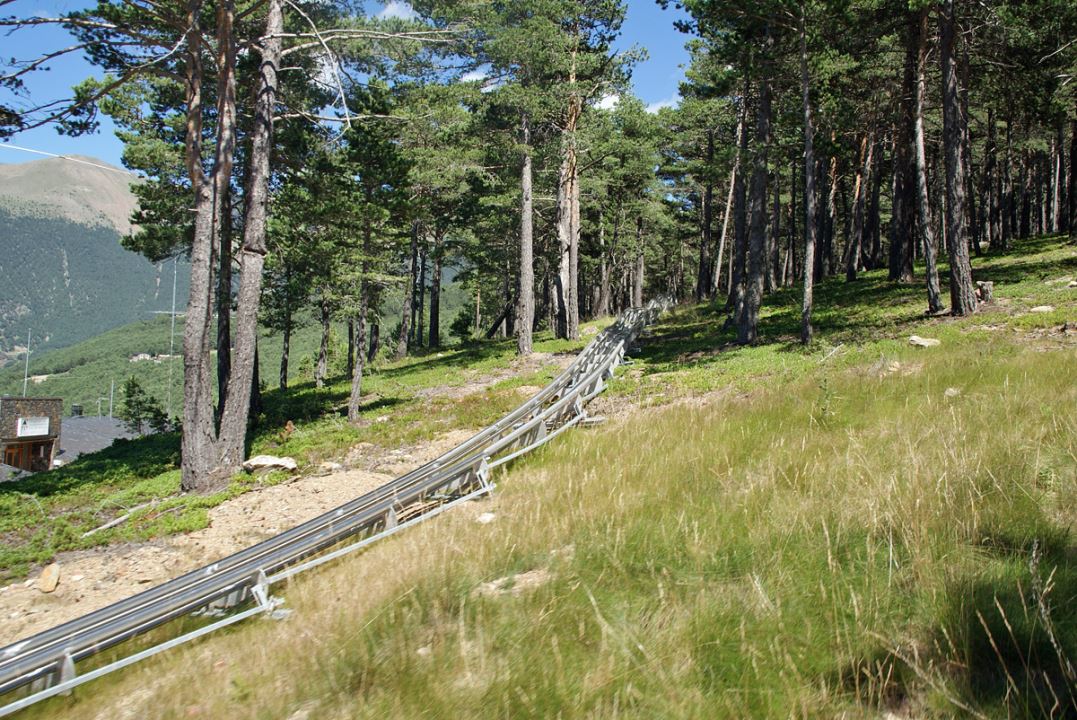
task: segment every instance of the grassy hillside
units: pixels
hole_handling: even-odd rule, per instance
[[[998,301],[969,319],[925,318],[923,292],[870,273],[851,286],[835,278],[818,288],[818,343],[807,350],[796,345],[796,293],[777,293],[765,308],[760,346],[736,348],[715,307],[681,308],[658,325],[601,403],[611,423],[570,434],[499,476],[495,497],[407,532],[284,588],[292,618],[282,623],[252,622],[36,709],[27,716],[96,717],[120,709],[140,717],[565,717],[1069,717],[1077,717],[1077,514],[1077,290],[1067,287],[1077,270],[1077,248],[1044,238],[976,263],[977,278],[995,280]],[[501,362],[497,344],[439,358],[422,358],[376,376],[397,432],[439,416],[463,424],[453,404],[393,403],[393,387],[423,385],[474,364]],[[358,430],[324,414],[288,440],[319,453],[354,442]],[[326,394],[301,387],[277,408],[283,417],[333,406]],[[912,347],[911,334],[940,339],[938,347]],[[492,523],[474,522],[478,512],[494,512]]]
[[[85,414],[97,414],[100,401],[101,413],[107,413],[111,383],[115,380],[117,392],[127,378],[135,377],[146,390],[165,405],[168,394],[170,321],[168,315],[144,315],[143,318],[63,348],[37,352],[31,357],[29,374],[33,378],[27,387],[27,395],[62,397],[68,412],[72,404],[81,404]],[[292,337],[289,370],[290,382],[305,382],[312,379],[320,342],[321,325],[308,313],[297,318],[297,325]],[[260,378],[266,389],[278,386],[282,340],[279,334],[263,332],[259,342]],[[455,342],[449,331],[452,320],[469,301],[467,291],[454,282],[443,287],[441,334],[446,345]],[[330,336],[330,370],[332,375],[343,374],[346,365],[347,329],[343,322],[333,321]],[[172,372],[173,415],[178,415],[182,393],[182,344],[183,320],[177,319]],[[398,326],[401,299],[391,294],[384,303],[382,318],[382,343],[386,348],[396,342],[389,334]],[[0,371],[0,394],[22,394],[24,369],[20,358]],[[122,399],[118,394],[114,400],[117,409]],[[135,359],[141,355],[150,355],[151,359]],[[79,317],[72,317],[70,322],[77,323]]]

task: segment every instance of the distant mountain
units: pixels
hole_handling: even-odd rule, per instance
[[[156,265],[120,246],[120,234],[130,231],[129,218],[137,203],[129,188],[133,177],[96,159],[76,157],[70,160],[50,159],[15,165],[0,165],[0,368],[24,350],[28,329],[33,329],[32,349],[64,347],[133,321],[151,317],[153,312],[170,310],[172,295],[172,267]],[[189,271],[181,266],[177,294],[180,304],[185,303]]]
[[[49,218],[62,218],[79,225],[95,225],[106,224],[122,234],[129,232],[131,214],[138,204],[129,186],[138,179],[126,171],[91,157],[73,155],[18,164],[0,164],[0,207],[21,215],[42,215]]]

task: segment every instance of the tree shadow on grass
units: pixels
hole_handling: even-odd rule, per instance
[[[161,433],[133,439],[118,439],[110,446],[97,452],[85,455],[60,468],[35,474],[29,477],[0,484],[0,495],[11,494],[24,494],[44,498],[73,491],[83,486],[94,485],[106,485],[128,481],[134,478],[149,478],[178,467],[180,459],[180,433]]]
[[[961,687],[970,704],[988,710],[1004,707],[1010,717],[1036,718],[1077,718],[1077,547],[1062,534],[1037,541],[1024,540],[1023,552],[1013,552],[1006,562],[1005,572],[954,585],[947,600],[938,644],[947,648],[952,641],[958,667],[962,667]]]

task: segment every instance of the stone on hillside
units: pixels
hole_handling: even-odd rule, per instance
[[[1073,280],[1068,283],[1068,287],[1071,288],[1077,288],[1077,280]]]
[[[489,512],[485,512],[476,517],[476,521],[481,524],[488,524],[494,521],[496,517],[495,513]]]
[[[944,392],[944,396],[947,398],[954,398],[960,395],[962,393],[959,389],[952,387],[948,387]]]
[[[329,473],[333,473],[341,470],[343,467],[340,463],[327,461],[320,463],[319,467],[322,472]]]
[[[56,563],[52,563],[46,566],[37,580],[37,589],[44,593],[52,593],[57,587],[60,577],[60,566]]]
[[[268,455],[259,455],[251,458],[244,462],[243,468],[249,472],[261,469],[284,469],[290,471],[295,471],[298,467],[297,463],[293,458],[287,457],[280,457]]]
[[[912,335],[909,339],[910,344],[920,347],[933,347],[941,344],[940,340],[933,338],[926,338],[916,335]]]
[[[1029,312],[1038,313],[1049,313],[1054,311],[1056,307],[1049,305],[1042,305],[1040,306],[1032,307]]]

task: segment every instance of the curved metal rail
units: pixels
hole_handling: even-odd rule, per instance
[[[259,613],[276,613],[280,600],[269,596],[269,586],[347,553],[492,490],[490,470],[538,446],[586,418],[584,404],[601,391],[623,359],[627,347],[669,304],[665,301],[653,301],[645,307],[629,309],[590,343],[557,378],[518,408],[438,458],[366,494],[269,539],[138,594],[0,649],[0,697],[30,686],[30,694],[0,707],[1,717],[130,664]],[[80,675],[76,674],[76,663],[179,617],[206,610],[225,610],[253,600],[253,606],[205,626]]]

